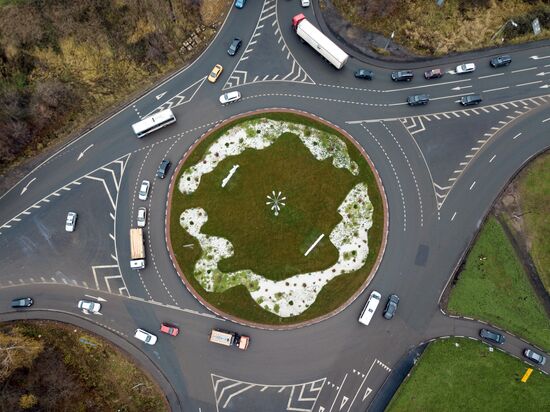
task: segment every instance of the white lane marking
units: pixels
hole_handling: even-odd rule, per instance
[[[499,74],[495,74],[483,76],[478,77],[478,79],[482,79],[489,78],[493,77],[500,76],[504,75],[504,73],[497,73]]]
[[[507,87],[503,87],[491,89],[484,90],[481,92],[486,93],[494,91],[504,90],[509,88],[509,86],[505,86]]]
[[[342,383],[341,383],[337,393],[334,399],[330,409],[329,412],[331,412],[334,406],[335,402],[338,397],[343,385],[344,385],[346,379],[348,375],[347,372],[343,379]]]
[[[493,155],[489,161],[489,163],[493,163],[492,162],[496,157],[496,155]]]
[[[474,181],[470,187],[469,190],[471,191],[475,185],[476,183],[476,181]]]
[[[394,89],[386,90],[382,91],[383,93],[387,93],[405,90],[410,90],[422,88],[432,87],[445,85],[459,83],[464,82],[471,81],[471,79],[467,79],[463,80],[451,81],[447,82],[437,83],[427,85],[410,87]]]
[[[522,134],[522,132],[519,133],[513,137],[513,141],[514,140]]]
[[[548,119],[545,119],[541,122],[544,123],[548,121],[550,121],[550,118],[546,118]]]
[[[529,68],[522,69],[511,71],[511,73],[517,73],[526,71],[535,70],[538,68],[536,67],[533,67]]]
[[[543,82],[541,79],[540,81],[536,81],[532,82],[524,83],[516,85],[516,87],[519,87],[529,85],[541,83]]]
[[[454,212],[453,216],[451,217],[450,221],[453,221],[457,214],[457,212]]]

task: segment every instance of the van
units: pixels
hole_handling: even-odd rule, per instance
[[[381,299],[381,295],[378,291],[373,291],[370,296],[364,308],[363,309],[359,318],[359,322],[365,325],[369,325],[370,322],[378,306]]]

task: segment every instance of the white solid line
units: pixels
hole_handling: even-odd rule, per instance
[[[522,132],[519,133],[513,137],[513,141],[514,140],[522,134]]]
[[[543,82],[541,79],[540,81],[536,81],[532,82],[524,83],[516,85],[516,87],[519,87],[528,85],[537,84]]]
[[[484,90],[481,92],[485,93],[495,91],[504,90],[509,88],[509,86],[507,86],[505,87],[495,88],[493,89]]]
[[[403,88],[386,90],[382,93],[397,92],[395,91],[410,90],[422,88],[439,86],[451,84],[464,82],[471,81],[471,79],[466,79],[464,80],[453,81],[447,82],[430,84],[430,85],[418,86]]]
[[[483,76],[478,77],[478,79],[482,79],[489,78],[493,77],[500,76],[504,75],[504,73],[497,73],[499,74],[495,74]]]
[[[476,181],[474,181],[470,187],[469,190],[471,191],[475,185],[476,183]]]
[[[489,161],[489,163],[493,163],[492,162],[496,157],[496,155],[493,155]]]
[[[548,121],[550,121],[550,118],[546,118],[548,119],[545,119],[541,122],[544,123]]]
[[[529,68],[522,69],[511,71],[511,73],[517,73],[526,71],[535,70],[538,68],[536,67],[533,67]]]
[[[454,213],[450,220],[453,221],[457,214],[457,212],[454,212]]]
[[[307,256],[315,247],[321,240],[324,236],[325,236],[323,232],[317,239],[310,247],[305,253],[304,256]]]

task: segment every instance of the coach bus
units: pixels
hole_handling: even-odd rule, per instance
[[[136,123],[132,125],[132,128],[137,137],[140,138],[159,129],[176,122],[176,118],[171,110],[172,109],[166,109],[147,117]]]

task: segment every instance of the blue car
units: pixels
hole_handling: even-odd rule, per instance
[[[246,0],[235,0],[235,7],[241,9],[243,8],[246,2]]]

